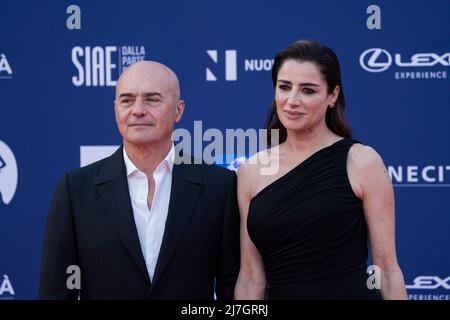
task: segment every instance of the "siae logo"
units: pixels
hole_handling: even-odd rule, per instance
[[[225,50],[225,81],[237,81],[237,50]],[[205,50],[210,59],[216,64],[218,64],[219,58],[217,50]],[[212,72],[210,68],[206,68],[206,81],[218,81],[218,77]]]
[[[146,51],[144,46],[76,46],[72,48],[71,55],[72,62],[76,70],[76,74],[72,76],[72,84],[77,87],[84,86],[88,87],[93,86],[93,87],[116,86],[116,80],[122,71],[130,65],[139,61],[145,60]]]
[[[433,290],[437,289],[441,287],[448,290],[450,289],[450,276],[444,279],[439,278],[441,277],[435,276],[419,276],[414,279],[414,280],[412,285],[406,285],[406,289],[428,289]]]
[[[13,153],[9,146],[5,143],[0,140],[0,199],[5,205],[9,204],[12,200],[14,196],[17,187],[18,177],[18,171],[16,161]]]
[[[387,50],[380,48],[372,48],[364,51],[360,56],[359,62],[362,68],[367,71],[376,73],[386,71],[394,61],[397,67],[431,67],[439,64],[443,66],[450,66],[450,53],[445,53],[441,55],[434,53],[417,53],[411,56],[410,61],[403,61],[401,55],[401,54],[396,53],[393,59],[391,54]]]

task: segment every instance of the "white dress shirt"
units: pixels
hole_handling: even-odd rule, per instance
[[[135,221],[142,252],[145,260],[148,273],[152,281],[163,237],[169,205],[172,180],[172,175],[175,153],[174,144],[162,162],[158,165],[153,174],[155,185],[153,198],[150,210],[147,203],[148,191],[148,180],[146,174],[138,169],[129,158],[123,147],[123,153],[127,176],[130,197]]]

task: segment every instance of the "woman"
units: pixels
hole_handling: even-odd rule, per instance
[[[396,259],[393,188],[382,160],[376,151],[351,139],[351,131],[343,116],[345,104],[338,59],[332,50],[315,41],[303,40],[291,45],[277,55],[273,64],[272,76],[275,92],[275,100],[270,109],[266,125],[267,129],[279,129],[280,144],[257,154],[238,170],[238,197],[241,214],[241,267],[235,290],[235,299],[407,299],[403,276]],[[376,266],[375,283],[370,282],[366,273],[368,252],[367,243],[368,238],[373,262]],[[279,169],[274,174],[268,175],[260,174],[263,162]]]

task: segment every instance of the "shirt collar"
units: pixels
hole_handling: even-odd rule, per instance
[[[167,172],[172,172],[174,163],[175,155],[175,150],[173,142],[171,148],[166,156],[158,165],[155,170],[156,171],[160,170],[160,168],[164,168]],[[123,148],[123,155],[126,168],[127,177],[136,172],[141,172],[134,164],[128,156],[126,152],[125,148]]]

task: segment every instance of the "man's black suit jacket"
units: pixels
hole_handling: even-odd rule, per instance
[[[239,215],[236,196],[236,174],[227,169],[205,164],[174,164],[169,209],[162,243],[154,275],[153,282],[149,278],[139,241],[130,199],[122,148],[121,146],[112,156],[64,175],[57,186],[49,213],[44,242],[39,290],[39,299],[87,299],[213,299],[215,291],[218,299],[232,299],[239,266]],[[81,291],[67,289],[67,278],[73,274],[66,272],[69,265],[78,265],[81,271]]]

